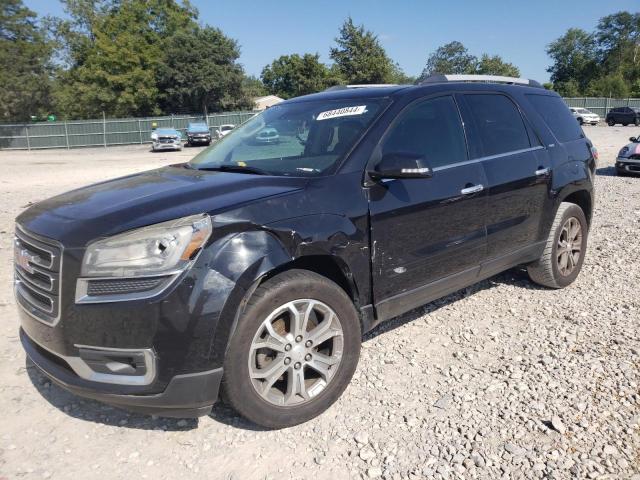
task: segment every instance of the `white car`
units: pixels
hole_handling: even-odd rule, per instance
[[[600,121],[600,116],[584,108],[576,107],[571,107],[570,110],[580,125],[586,124],[597,125]]]
[[[170,128],[161,128],[156,130],[151,134],[152,146],[152,151],[165,150],[182,150],[183,147],[181,135],[177,130]]]
[[[222,138],[235,128],[235,125],[231,124],[220,125],[216,130],[216,135],[218,139]]]

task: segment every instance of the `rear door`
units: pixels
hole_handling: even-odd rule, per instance
[[[475,147],[471,154],[483,165],[487,177],[488,205],[485,219],[487,232],[487,259],[495,259],[528,247],[539,239],[539,226],[544,210],[550,203],[549,193],[551,172],[549,156],[524,118],[519,107],[511,97],[503,93],[495,92],[490,93],[474,92],[459,95],[466,127],[471,142]]]
[[[383,180],[370,186],[369,192],[372,245],[373,286],[378,312],[385,318],[430,301],[429,290],[419,288],[457,273],[465,272],[465,276],[475,276],[485,252],[486,242],[484,224],[486,205],[485,177],[481,164],[468,161],[464,130],[459,111],[452,96],[445,95],[418,100],[407,107],[396,119],[382,139],[373,158],[389,153],[410,153],[424,155],[433,170],[433,178]],[[394,295],[399,302],[390,303]]]

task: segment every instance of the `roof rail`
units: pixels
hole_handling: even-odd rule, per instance
[[[365,88],[386,87],[397,86],[397,84],[353,84],[349,85],[338,85],[327,88],[325,91],[334,91],[352,89]]]
[[[438,73],[427,78],[420,82],[420,85],[435,83],[458,82],[491,83],[501,83],[517,85],[522,85],[539,88],[545,88],[538,82],[530,79],[504,76],[488,75],[455,74],[451,74],[443,75]]]

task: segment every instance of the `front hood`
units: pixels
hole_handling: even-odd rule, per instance
[[[632,156],[633,155],[640,155],[640,143],[630,143],[621,149],[618,155],[618,158],[628,158]]]
[[[241,173],[200,171],[186,168],[182,165],[173,165],[92,185],[65,193],[35,204],[17,217],[16,222],[31,232],[57,240],[69,247],[82,247],[89,241],[102,236],[112,235],[129,229],[203,212],[214,214],[271,196],[280,195],[299,190],[304,187],[307,179],[299,178],[262,176]]]

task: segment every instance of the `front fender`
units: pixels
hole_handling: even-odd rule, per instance
[[[251,291],[263,277],[273,271],[305,257],[316,256],[330,256],[338,264],[357,295],[357,301],[362,305],[370,304],[369,273],[369,251],[366,218],[360,224],[342,216],[329,214],[317,214],[280,221],[269,225],[248,227],[246,231],[230,234],[208,247],[209,259],[208,264],[213,290],[205,291],[205,295],[222,295],[225,299],[212,341],[210,355],[214,363],[222,363],[228,340],[233,331],[244,301],[248,298],[247,292]]]

